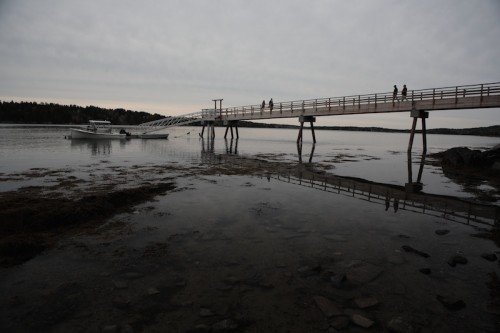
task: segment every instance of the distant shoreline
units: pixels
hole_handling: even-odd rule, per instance
[[[500,137],[500,125],[495,125],[487,127],[467,128],[458,129],[450,128],[445,128],[427,129],[427,134],[460,135],[481,136]],[[314,129],[323,131],[327,130],[340,131],[377,132],[386,133],[409,133],[410,129],[394,129],[378,127],[366,127],[344,126],[315,126]],[[55,124],[33,123],[0,123],[0,128],[18,127],[43,127],[66,128],[86,125],[84,124]],[[248,121],[240,121],[238,127],[245,128],[270,128],[299,129],[299,125],[257,123]],[[132,128],[139,125],[123,125],[114,125],[114,127],[119,127]],[[202,126],[198,123],[195,123],[187,125],[182,125],[188,127],[197,127]],[[215,127],[223,127],[223,125],[221,124]],[[416,131],[420,133],[421,129]]]

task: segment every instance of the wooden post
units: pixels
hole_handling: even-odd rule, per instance
[[[316,143],[316,140],[314,128],[313,121],[310,121],[311,131],[312,131],[313,143]]]
[[[421,179],[423,170],[423,166],[427,150],[426,129],[426,124],[425,119],[428,118],[428,112],[421,110],[411,110],[411,116],[413,119],[412,128],[410,134],[410,138],[407,152],[408,158],[408,183],[405,184],[406,191],[411,192],[418,192],[422,190]],[[423,146],[421,162],[418,175],[417,182],[414,183],[412,180],[412,149],[414,137],[417,121],[420,117],[422,124],[422,130]]]
[[[300,122],[300,127],[297,139],[297,143],[302,142],[302,136],[303,126],[304,122],[302,122],[304,121]]]

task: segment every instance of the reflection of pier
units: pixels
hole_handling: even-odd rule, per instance
[[[361,179],[328,175],[320,175],[301,167],[294,172],[278,172],[276,176],[270,177],[278,180],[329,192],[345,195],[385,206],[386,211],[392,204],[394,211],[402,210],[410,211],[433,216],[469,225],[487,225],[492,226],[500,224],[500,207],[498,206],[474,203],[466,200],[450,196],[412,192],[401,186],[373,182]]]
[[[307,164],[292,165],[287,163],[273,162],[267,162],[226,154],[218,156],[217,163],[229,163],[238,167],[242,170],[246,168],[249,174],[266,174],[266,177],[289,183],[324,191],[348,196],[383,206],[387,210],[391,207],[395,212],[401,210],[424,214],[464,224],[475,226],[498,226],[500,222],[500,206],[475,203],[471,201],[451,196],[425,193],[407,184],[415,185],[420,182],[424,159],[421,159],[419,175],[417,183],[413,183],[410,175],[409,183],[402,186],[374,182],[358,178],[344,177],[327,174],[320,174],[311,169]],[[309,158],[311,159],[314,151],[314,144]],[[300,147],[298,147],[300,156]]]

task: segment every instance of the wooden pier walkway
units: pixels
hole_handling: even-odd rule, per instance
[[[271,110],[267,104],[264,109],[259,105],[253,105],[213,109],[204,109],[202,118],[209,120],[253,120],[283,118],[290,118],[302,116],[326,116],[377,113],[406,112],[414,110],[426,110],[424,111],[487,108],[500,107],[500,82],[416,90],[409,90],[406,99],[402,100],[401,92],[398,93],[397,98],[393,101],[393,92],[347,96],[282,102],[276,102]]]

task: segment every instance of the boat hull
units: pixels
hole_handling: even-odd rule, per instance
[[[141,134],[137,137],[144,139],[168,139],[169,134],[152,134],[144,133],[146,134]]]
[[[71,138],[74,139],[126,139],[127,135],[126,134],[114,133],[102,133],[84,130],[82,129],[76,129],[72,128],[71,131]]]

